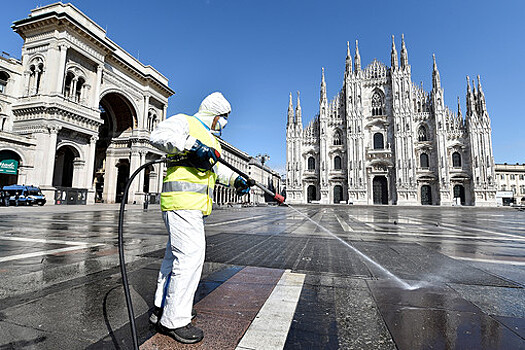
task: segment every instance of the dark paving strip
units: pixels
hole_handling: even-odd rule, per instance
[[[205,339],[200,343],[192,345],[182,345],[169,337],[158,334],[147,341],[140,348],[144,350],[155,349],[191,349],[195,348],[219,350],[224,349],[234,349],[281,277],[283,270],[250,267],[246,267],[220,286],[194,306],[198,314],[194,322],[205,331]]]
[[[284,349],[338,349],[339,345],[335,309],[335,294],[333,286],[320,285],[314,276],[307,275],[305,281],[287,338]]]
[[[123,349],[132,348],[132,341],[129,323],[127,323],[123,326],[114,330],[108,328],[109,334],[103,338],[86,348],[87,349]],[[200,282],[196,294],[194,302],[196,303],[207,296],[222,284],[233,276],[242,269],[242,267],[232,266],[216,271],[205,277]],[[138,316],[135,320],[139,344],[146,342],[157,333],[155,327],[149,324],[149,312]],[[155,287],[155,282],[146,286],[147,291],[144,294],[140,287],[137,291],[152,307],[153,299],[153,294]],[[136,290],[139,284],[133,283],[133,276],[130,279]],[[144,289],[144,282],[141,280],[143,287]],[[158,275],[152,272],[149,274]],[[156,270],[158,271],[158,265]]]
[[[357,276],[371,277],[371,273],[358,256],[342,243],[331,238],[304,237],[272,236],[264,237],[249,235],[223,233],[208,238],[206,261],[218,262],[239,265],[256,266],[283,269],[292,269],[303,272],[326,272]]]

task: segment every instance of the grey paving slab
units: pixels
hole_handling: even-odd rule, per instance
[[[478,286],[459,284],[450,284],[451,288],[458,292],[463,298],[472,302],[489,315],[505,316],[521,318],[525,318],[525,288],[509,288],[486,286]]]
[[[481,312],[476,313],[444,310],[404,307],[392,307],[382,305],[380,311],[399,350],[440,349],[492,349],[496,350],[503,349],[525,349],[525,340],[505,326],[489,316]]]
[[[337,333],[337,316],[335,312],[335,295],[333,287],[316,285],[310,282],[310,276],[307,276],[305,281],[288,335],[285,344],[285,349],[335,349],[339,348],[339,341]]]
[[[394,342],[388,330],[370,291],[366,288],[366,284],[364,280],[355,280],[349,281],[347,279],[335,283],[335,306],[337,318],[337,328],[338,332],[339,348],[344,349],[396,349]],[[333,280],[342,280],[336,278]],[[344,281],[348,283],[341,284]]]

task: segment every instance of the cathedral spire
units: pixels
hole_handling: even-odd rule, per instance
[[[485,97],[484,93],[482,89],[480,76],[478,74],[477,77],[477,100],[480,117],[481,116],[486,114],[486,106]]]
[[[295,122],[295,117],[293,107],[292,94],[290,91],[289,98],[289,103],[287,116],[288,116],[287,122],[287,126],[289,126]]]
[[[461,97],[457,96],[457,101],[458,111],[457,113],[458,117],[462,119],[462,115],[460,102],[460,98]]]
[[[357,72],[361,70],[361,60],[358,47],[358,40],[356,40],[356,50],[354,60],[354,70]]]
[[[394,35],[392,35],[392,40],[391,59],[391,69],[393,70],[397,70],[398,68],[398,56],[395,45],[394,39]]]
[[[296,124],[302,127],[302,111],[300,103],[300,93],[301,92],[297,91],[297,98],[296,115]]]
[[[471,116],[475,111],[474,104],[474,97],[471,88],[470,84],[470,80],[469,76],[466,76],[467,85],[466,104],[467,108],[466,113],[467,116]]]
[[[483,92],[481,84],[480,75],[477,75],[477,79],[478,85],[477,83],[478,89],[478,97],[479,99],[484,101],[485,95],[484,97],[484,92]]]
[[[322,79],[321,83],[320,100],[320,104],[326,104],[327,102],[326,84],[325,80],[324,67],[322,69]]]
[[[435,54],[433,54],[433,71],[432,75],[433,81],[433,89],[437,89],[436,90],[441,88],[440,79],[440,75],[437,66]]]
[[[349,42],[347,40],[347,49],[346,64],[345,75],[348,76],[349,76],[352,71],[352,60],[350,52]]]
[[[400,56],[401,60],[401,68],[404,69],[407,67],[408,67],[408,55],[407,50],[405,44],[404,38],[404,34],[402,34],[402,47]]]

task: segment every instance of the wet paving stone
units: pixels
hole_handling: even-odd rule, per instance
[[[286,349],[525,349],[525,292],[525,218],[522,213],[504,209],[328,206],[308,205],[295,208],[300,212],[284,207],[268,207],[216,210],[207,220],[207,251],[204,272],[194,301],[205,306],[209,298],[244,268],[286,269],[306,275],[286,341]],[[116,220],[119,212],[113,210],[55,212],[49,207],[0,217],[0,335],[0,349],[20,348],[67,349],[131,349],[131,339],[119,273],[116,244]],[[140,344],[156,338],[156,330],[148,324],[159,265],[164,254],[166,233],[160,212],[156,210],[131,210],[126,213],[125,246]],[[218,339],[216,343],[196,347],[213,349],[232,348],[233,344],[219,341],[224,334],[242,335],[247,315],[254,316],[257,307],[247,298],[236,311],[229,312],[227,300],[216,309],[207,306],[200,311],[199,321],[207,327],[208,339]],[[103,245],[71,252],[52,253],[2,263],[2,258],[37,251],[68,247],[53,240]],[[249,284],[239,281],[224,290],[224,296],[234,293],[246,294],[251,287],[268,285],[262,280]],[[29,232],[19,223],[32,219],[34,229]],[[9,241],[1,236],[44,241]],[[159,342],[158,348],[174,346],[169,342]],[[414,289],[400,288],[405,282]],[[373,261],[368,261],[353,247]],[[388,270],[393,276],[386,274],[381,268]]]
[[[440,349],[524,349],[525,345],[525,340],[509,329],[481,311],[477,313],[443,310],[403,307],[381,306],[380,311],[399,350]]]

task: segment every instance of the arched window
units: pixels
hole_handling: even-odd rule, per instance
[[[334,133],[333,140],[333,145],[342,145],[342,136],[340,131],[338,130]]]
[[[378,92],[377,92],[373,95],[372,100],[372,114],[373,116],[378,115],[383,115],[383,99],[382,95]]]
[[[338,170],[342,169],[342,165],[341,158],[342,157],[336,156],[334,158],[334,169]]]
[[[29,78],[28,91],[29,95],[35,95],[39,93],[40,89],[41,76],[43,75],[44,65],[41,58],[35,58],[31,63],[29,70]]]
[[[418,130],[418,141],[428,141],[428,136],[427,131],[424,125],[421,125]]]
[[[64,91],[63,93],[64,97],[69,98],[71,97],[72,90],[71,92],[74,75],[72,72],[68,72],[66,75],[64,86]]]
[[[147,130],[149,131],[153,131],[158,123],[158,120],[156,115],[154,112],[150,111],[148,114],[147,126]]]
[[[421,168],[429,168],[429,158],[427,154],[426,153],[422,153],[420,156],[420,164]]]
[[[5,91],[9,77],[9,76],[6,72],[2,71],[0,73],[0,93],[5,93]]]
[[[374,149],[384,149],[384,141],[383,134],[381,133],[375,133],[373,137]]]
[[[308,160],[308,170],[315,170],[315,158],[313,157],[309,157]]]
[[[83,97],[83,96],[82,92],[85,81],[83,78],[78,78],[75,91],[75,101],[80,103]]]
[[[457,168],[461,167],[461,156],[458,152],[454,152],[452,155],[452,159],[453,167],[457,167]]]

